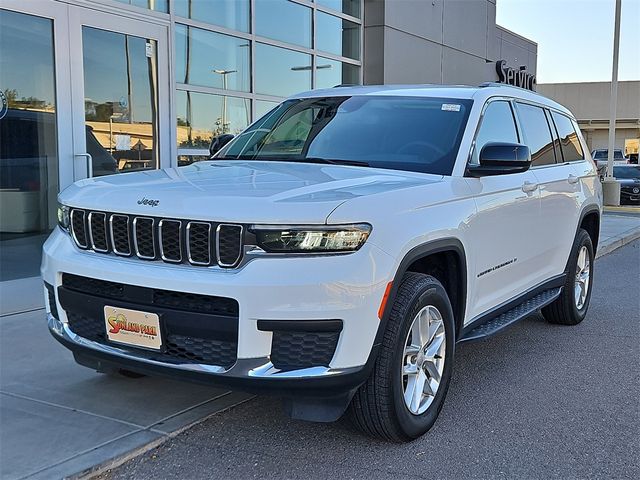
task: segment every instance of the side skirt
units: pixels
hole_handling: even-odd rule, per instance
[[[479,340],[488,337],[529,316],[545,306],[551,303],[560,296],[566,278],[564,274],[535,287],[517,298],[507,302],[478,317],[464,327],[457,343]]]

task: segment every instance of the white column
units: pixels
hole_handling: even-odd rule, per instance
[[[619,51],[620,29],[621,7],[621,0],[616,0],[615,17],[613,52],[613,60],[610,105],[610,117],[608,141],[608,155],[606,175],[603,185],[604,201],[605,204],[615,206],[620,204],[620,186],[613,178],[613,166],[615,139],[616,113],[617,105],[618,69]]]

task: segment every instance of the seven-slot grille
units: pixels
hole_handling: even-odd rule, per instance
[[[71,212],[70,230],[77,247],[103,253],[111,253],[121,256],[135,256],[144,260],[160,260],[171,263],[186,263],[199,266],[217,265],[227,268],[236,267],[241,261],[243,249],[243,226],[238,224],[227,224],[199,221],[160,218],[94,211],[73,208]]]

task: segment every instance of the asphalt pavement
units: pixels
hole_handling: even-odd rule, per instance
[[[596,261],[594,290],[588,317],[576,327],[550,325],[538,314],[489,339],[458,347],[455,370],[446,403],[433,429],[419,440],[403,445],[385,443],[362,436],[345,420],[332,424],[318,424],[293,421],[284,416],[276,399],[259,397],[211,418],[112,471],[102,473],[102,479],[178,478],[182,479],[289,478],[321,479],[512,478],[525,479],[640,478],[640,241],[635,241]]]

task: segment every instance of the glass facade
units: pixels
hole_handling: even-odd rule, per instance
[[[55,82],[55,64],[53,22],[48,19],[0,9],[0,281],[38,275],[41,246],[49,232],[56,222],[56,198],[58,191],[58,157]]]
[[[63,0],[12,1],[22,13],[2,7],[0,17],[0,281],[38,275],[41,245],[56,221],[57,193],[80,178],[185,164],[209,158],[209,144],[216,135],[238,133],[290,95],[315,88],[330,88],[340,84],[359,84],[362,80],[362,22],[363,0],[90,0],[92,7]]]
[[[168,5],[175,15],[174,33],[175,57],[177,146],[179,164],[206,158],[208,145],[213,137],[222,133],[237,133],[275,106],[281,99],[298,92],[316,88],[330,88],[339,84],[361,84],[361,25],[362,0],[171,0]]]

